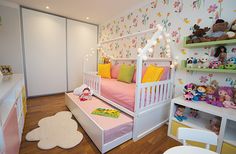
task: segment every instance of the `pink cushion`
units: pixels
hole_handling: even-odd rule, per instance
[[[147,69],[146,65],[145,67],[144,65],[142,68],[142,77],[143,77]],[[136,68],[134,74],[133,78],[133,82],[136,83]]]
[[[164,71],[160,79],[160,81],[166,80],[169,79],[170,67],[163,67],[164,69]]]
[[[119,72],[120,68],[120,64],[114,64],[116,65],[112,65],[111,72],[111,76],[112,78],[117,79],[118,77]]]

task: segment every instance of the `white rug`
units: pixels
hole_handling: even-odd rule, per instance
[[[78,131],[77,130],[78,126],[75,120],[71,119],[72,115],[72,113],[67,111],[61,111],[63,112],[59,112],[53,116],[44,118],[39,121],[38,123],[39,127],[35,129],[28,133],[27,132],[26,139],[28,141],[39,141],[37,146],[41,149],[48,150],[46,149],[51,149],[57,146],[66,149],[71,148],[75,146],[80,143],[83,138],[83,135]]]

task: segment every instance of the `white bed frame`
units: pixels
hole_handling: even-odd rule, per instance
[[[167,35],[163,32],[161,27],[159,27],[157,33],[156,31],[151,39],[143,49],[139,49],[139,54],[136,59],[128,58],[112,59],[113,61],[118,62],[127,62],[136,61],[136,81],[135,104],[134,111],[131,111],[120,105],[106,98],[101,95],[101,77],[97,75],[97,72],[85,72],[84,75],[83,82],[92,88],[94,95],[116,108],[133,117],[133,131],[114,140],[108,143],[104,143],[104,130],[92,119],[82,110],[66,95],[66,104],[76,118],[92,140],[101,152],[104,153],[119,145],[132,138],[135,141],[143,137],[161,126],[167,122],[170,108],[170,104],[173,94],[174,71],[173,62],[170,53],[169,58],[146,58],[147,51],[154,45],[158,37],[163,36],[167,43]],[[160,66],[168,66],[172,69],[169,74],[169,78],[167,80],[163,81],[148,83],[141,83],[143,62],[150,63],[156,62]]]
[[[133,140],[136,141],[141,138],[158,128],[167,122],[170,108],[170,104],[173,94],[174,71],[173,62],[170,53],[169,58],[146,58],[146,55],[149,49],[154,45],[156,40],[161,36],[167,40],[167,34],[160,30],[154,33],[151,39],[143,49],[139,49],[139,54],[136,59],[127,59],[129,58],[124,59],[120,58],[121,59],[110,59],[116,61],[120,61],[127,62],[131,61],[136,60],[136,84],[135,103],[134,112],[129,110],[122,106],[106,98],[101,95],[101,77],[95,72],[84,72],[84,83],[91,87],[94,92],[94,95],[115,107],[120,110],[128,114],[133,117],[134,121],[133,136]],[[143,62],[156,63],[161,63],[161,66],[169,66],[171,70],[168,79],[163,81],[148,83],[141,83]],[[157,99],[155,99],[155,95]]]

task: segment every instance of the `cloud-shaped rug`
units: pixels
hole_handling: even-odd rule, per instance
[[[65,149],[71,148],[75,146],[80,143],[83,138],[83,134],[78,131],[77,130],[78,126],[75,120],[71,119],[72,117],[72,113],[67,111],[57,112],[54,116],[47,117],[42,119],[37,123],[39,127],[35,129],[28,133],[27,132],[26,139],[28,141],[39,141],[38,143],[38,147],[45,150],[54,148],[54,147],[58,146]]]

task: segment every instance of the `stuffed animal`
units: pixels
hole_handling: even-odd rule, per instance
[[[186,67],[189,68],[193,68],[197,66],[198,60],[197,59],[193,57],[190,57],[186,59]]]
[[[184,86],[184,90],[185,94],[184,95],[185,99],[191,101],[193,99],[195,90],[196,90],[196,85],[192,83],[191,83],[189,84],[188,84]]]
[[[233,98],[233,91],[231,87],[221,87],[218,89],[218,93],[219,97],[218,100],[223,103],[225,101],[231,101],[231,98]]]
[[[235,32],[236,34],[236,21],[235,19],[231,25],[230,31]]]
[[[225,67],[225,69],[234,70],[236,69],[236,64],[227,64],[223,67]]]
[[[198,118],[198,110],[192,109],[191,107],[189,116],[194,118]]]
[[[232,57],[228,59],[227,62],[229,64],[236,64],[236,57]]]
[[[91,100],[92,98],[92,94],[90,88],[86,87],[88,88],[83,89],[82,94],[78,97],[80,97],[80,101],[82,101]]]
[[[211,61],[209,67],[210,68],[214,69],[218,69],[220,67],[221,63],[220,61]]]
[[[73,93],[75,95],[79,96],[80,100],[82,101],[91,100],[92,99],[93,91],[89,88],[91,87],[89,87],[85,84],[82,85],[74,90]]]
[[[187,117],[184,116],[185,107],[183,106],[178,106],[174,115],[174,116],[178,121],[182,122],[183,120],[187,120]]]
[[[215,117],[211,119],[210,122],[210,130],[214,132],[218,135],[220,130],[221,120],[219,117]]]
[[[193,98],[194,101],[205,101],[206,99],[205,100],[206,96],[206,86],[202,85],[200,87],[199,85],[196,89],[196,91]]]
[[[225,64],[226,62],[227,54],[227,50],[224,46],[220,46],[218,47],[217,47],[215,52],[214,57],[218,58],[218,60],[222,63],[220,64]]]
[[[208,27],[202,28],[201,29],[199,25],[195,24],[193,27],[193,30],[192,35],[189,36],[189,41],[188,39],[186,43],[189,44],[189,43],[193,43],[206,42],[211,40],[206,37],[203,37],[206,35],[206,31],[207,32],[211,29]]]
[[[228,39],[228,35],[226,34],[226,30],[228,30],[228,22],[226,22],[222,19],[217,19],[215,23],[216,24],[213,24],[212,28],[212,32],[210,36],[210,39],[211,41],[224,40]]]
[[[202,57],[204,58],[200,58],[198,62],[198,68],[208,68],[210,64],[209,59],[206,57]]]
[[[211,85],[210,85],[206,87],[206,102],[209,104],[211,104],[216,101],[217,95],[216,96],[216,91],[217,91],[215,87]]]

